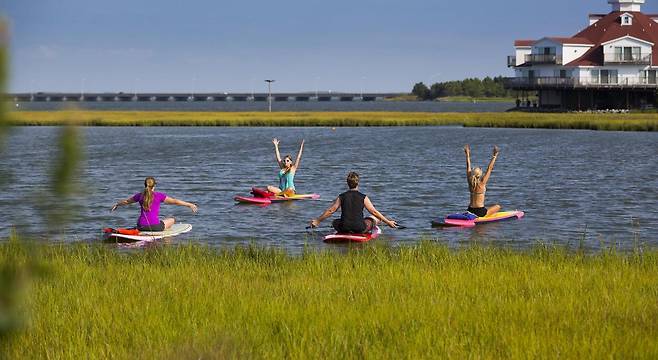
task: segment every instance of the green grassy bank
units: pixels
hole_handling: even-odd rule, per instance
[[[658,357],[658,252],[651,251],[622,254],[609,251],[592,256],[546,248],[525,252],[476,247],[454,250],[425,242],[417,246],[394,249],[370,246],[346,253],[311,252],[295,258],[274,250],[245,249],[221,252],[196,246],[158,248],[127,254],[99,246],[43,247],[33,250],[46,274],[33,282],[28,298],[29,327],[11,338],[1,350],[9,358],[220,358],[231,357],[286,358],[652,358]],[[27,262],[25,249],[12,243],[0,244],[0,264]]]
[[[460,125],[472,127],[542,128],[641,131],[658,131],[658,113],[608,114],[570,113],[438,113],[380,112],[277,112],[273,113],[257,112],[194,112],[116,111],[55,111],[51,112],[31,111],[12,112],[11,123],[15,125],[59,125],[71,122],[88,126],[415,126]]]

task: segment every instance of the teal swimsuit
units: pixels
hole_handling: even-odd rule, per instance
[[[285,172],[285,170],[281,169],[278,174],[279,180],[279,187],[281,191],[285,191],[286,189],[290,189],[295,190],[294,179],[294,173],[291,171]]]

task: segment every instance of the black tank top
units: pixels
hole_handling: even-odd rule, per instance
[[[350,190],[339,195],[341,203],[341,223],[343,231],[349,232],[360,233],[364,232],[367,229],[363,219],[364,201],[366,195],[356,190]]]

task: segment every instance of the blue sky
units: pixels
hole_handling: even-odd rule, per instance
[[[361,91],[374,92],[409,91],[415,81],[430,82],[508,74],[505,57],[513,53],[513,40],[549,36],[571,36],[586,26],[588,13],[608,12],[610,8],[606,0],[504,1],[480,0],[451,2],[444,0],[360,0],[321,0],[239,1],[205,0],[174,1],[170,0],[0,0],[0,10],[11,22],[12,72],[10,91],[163,91],[264,91],[264,78],[275,78],[275,91]],[[642,12],[658,14],[658,0],[647,0]]]

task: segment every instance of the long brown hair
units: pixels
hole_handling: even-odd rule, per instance
[[[144,210],[149,211],[153,200],[154,195],[153,195],[156,182],[155,178],[151,177],[147,177],[144,181],[144,185],[145,187],[142,193],[142,206]]]

